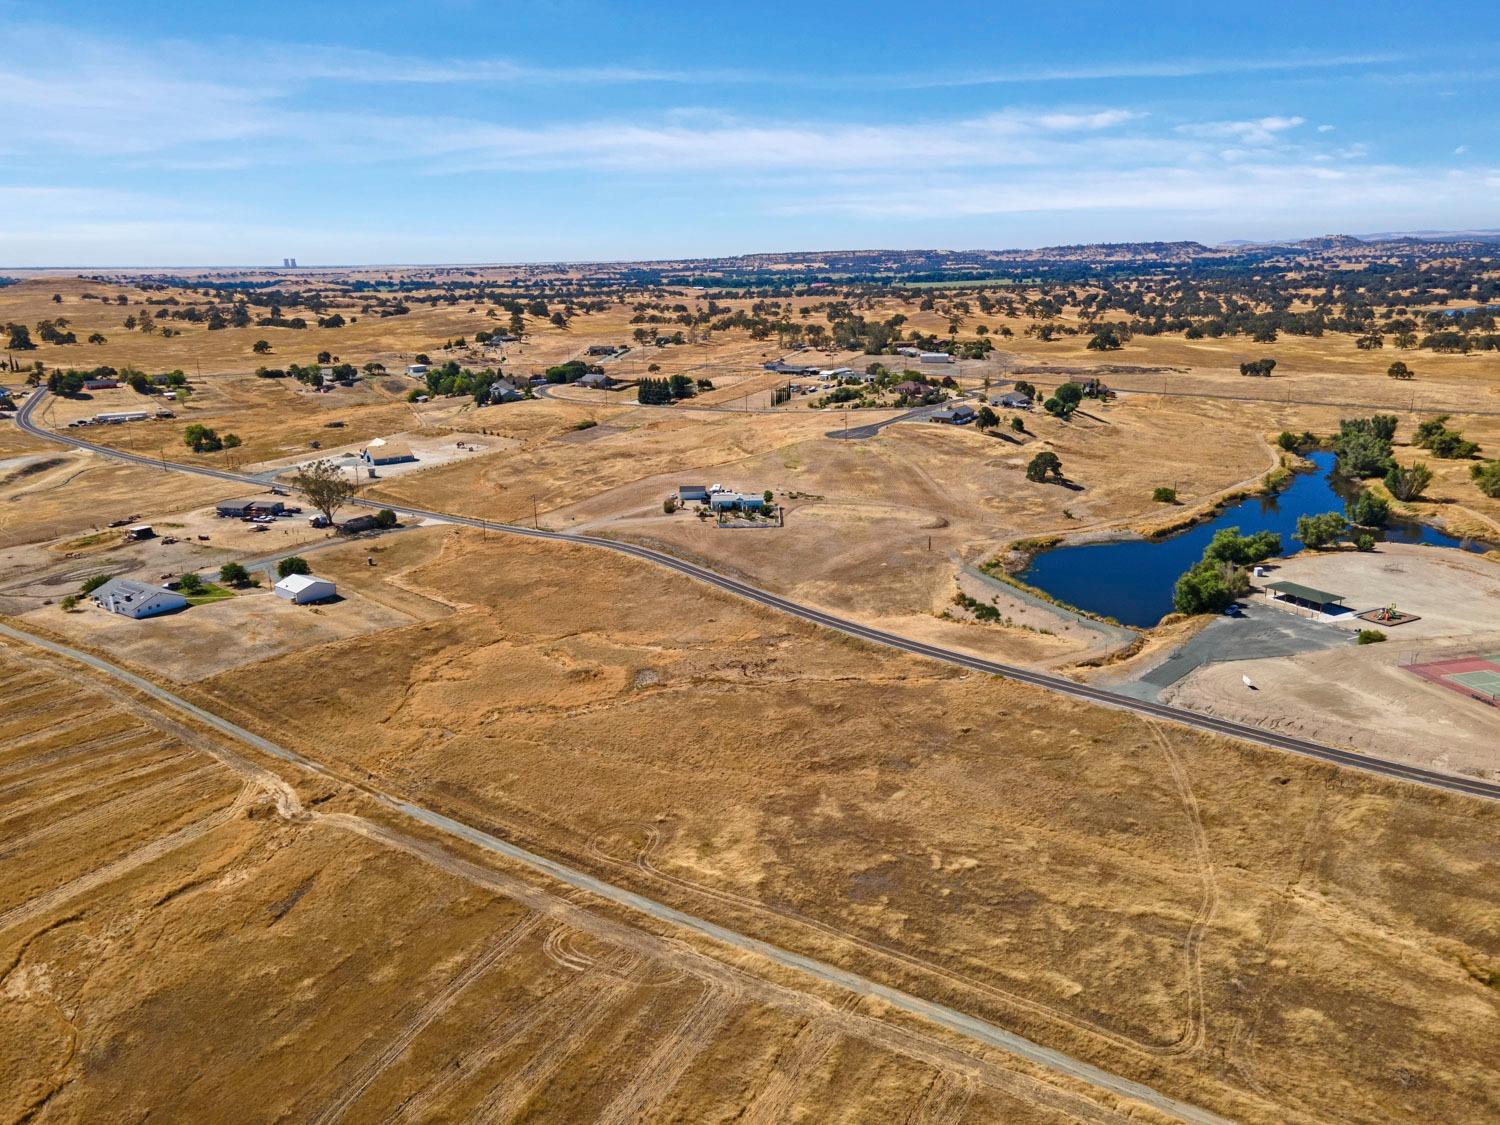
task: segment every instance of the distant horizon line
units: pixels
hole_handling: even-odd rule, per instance
[[[1271,239],[1228,239],[1209,243],[1190,238],[1131,239],[1102,242],[1079,242],[998,248],[878,247],[768,250],[658,258],[600,258],[469,261],[414,261],[326,263],[290,266],[271,264],[229,263],[203,264],[98,264],[76,265],[57,264],[29,266],[0,264],[0,271],[43,274],[94,271],[254,271],[281,274],[350,269],[398,269],[518,268],[647,265],[795,255],[872,254],[973,254],[1033,253],[1067,247],[1114,247],[1134,245],[1198,245],[1210,250],[1286,246],[1322,238],[1351,238],[1372,244],[1403,239],[1453,240],[1477,237],[1500,237],[1500,228],[1465,228],[1450,230],[1393,231],[1352,235],[1333,233]]]

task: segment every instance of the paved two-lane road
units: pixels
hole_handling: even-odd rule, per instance
[[[764,590],[650,548],[594,536],[540,530],[380,501],[354,500],[354,504],[371,508],[389,508],[401,515],[510,534],[589,546],[622,553],[654,564],[767,607],[873,643],[1103,705],[1343,766],[1475,797],[1500,801],[1500,784],[1445,773],[1325,745],[1267,729],[1131,697],[1055,675],[992,661],[871,627]],[[266,482],[257,476],[143,456],[103,446],[69,434],[52,432],[37,425],[31,417],[48,392],[39,389],[29,396],[15,417],[19,426],[31,435],[129,462],[260,487]]]

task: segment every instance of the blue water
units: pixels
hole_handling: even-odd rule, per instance
[[[1137,627],[1151,627],[1172,610],[1172,591],[1177,578],[1199,560],[1212,537],[1220,529],[1237,526],[1243,535],[1265,530],[1280,533],[1285,554],[1300,552],[1301,544],[1292,538],[1299,516],[1344,510],[1345,499],[1337,490],[1331,453],[1310,454],[1319,471],[1295,474],[1292,483],[1278,495],[1249,498],[1225,508],[1216,518],[1164,539],[1123,541],[1062,547],[1038,553],[1018,578],[1068,604]],[[1484,546],[1464,541],[1423,524],[1394,521],[1378,538],[1393,542],[1418,543],[1483,550]]]

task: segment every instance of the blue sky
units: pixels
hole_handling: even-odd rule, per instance
[[[1089,241],[1300,237],[1319,233],[1500,227],[1500,33],[1476,11],[1441,19],[1414,3],[1259,4],[1252,13],[1199,3],[1037,5],[866,3],[472,2],[468,0],[294,4],[13,2],[0,3],[0,266],[50,265],[307,264],[593,260],[825,248],[1030,246]]]

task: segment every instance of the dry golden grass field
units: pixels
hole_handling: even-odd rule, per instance
[[[701,588],[663,582],[644,565],[580,550],[432,530],[396,540],[378,569],[459,608],[443,618],[320,647],[197,683],[193,694],[221,713],[454,815],[698,913],[964,1008],[1243,1120],[1382,1119],[1414,1113],[1478,1121],[1496,1110],[1486,1076],[1500,1039],[1500,996],[1486,983],[1495,961],[1493,809],[1330,770],[830,638]]]
[[[1020,432],[902,421],[850,442],[828,434],[897,417],[898,410],[761,409],[774,382],[759,366],[786,351],[738,329],[613,360],[615,375],[706,373],[717,389],[676,407],[639,407],[632,392],[565,392],[480,408],[468,396],[407,403],[413,356],[493,366],[495,350],[440,350],[446,340],[506,325],[463,297],[381,320],[336,295],[345,328],[124,331],[120,321],[163,292],[58,275],[0,288],[0,323],[64,316],[108,343],[40,347],[19,362],[186,371],[191,387],[172,419],[70,431],[129,453],[266,475],[256,487],[127,464],[35,438],[0,420],[0,610],[11,624],[124,667],[319,766],[282,760],[177,705],[8,635],[0,650],[0,1120],[599,1121],[1157,1122],[1159,1111],[670,921],[641,914],[403,815],[406,800],[666,906],[978,1018],[1233,1121],[1488,1122],[1500,1115],[1500,807],[1319,763],[859,643],[610,551],[416,523],[346,541],[297,517],[264,531],[213,516],[213,501],[263,490],[271,472],[380,439],[411,440],[420,459],[362,483],[362,498],[643,543],[818,607],[951,648],[1092,677],[1123,648],[973,573],[1019,540],[1137,533],[1190,519],[1283,466],[1279,430],[1327,432],[1384,404],[1399,412],[1396,459],[1430,463],[1436,479],[1410,515],[1500,539],[1500,502],[1478,492],[1465,461],[1436,461],[1406,443],[1427,402],[1460,404],[1449,424],[1500,456],[1500,386],[1494,357],[1357,351],[1348,335],[1278,341],[1276,379],[1246,379],[1234,367],[1268,349],[1240,340],[1139,337],[1107,355],[1024,335],[1031,317],[969,316],[1013,331],[990,360],[957,365],[959,388],[1096,373],[1122,392],[1063,421],[1033,410]],[[259,585],[172,616],[138,622],[61,600],[96,573],[158,580],[236,560],[262,568],[295,551],[340,588],[338,602],[294,607]],[[1372,684],[1400,675],[1393,653],[1358,649],[1256,663],[1256,674],[1311,702],[1279,721],[1302,731],[1380,722],[1353,694],[1318,716],[1319,679],[1368,665]],[[560,328],[536,318],[502,365],[523,374],[632,337],[632,305],[615,301]],[[728,527],[661,503],[682,483],[772,491],[783,525]],[[388,371],[324,394],[253,369],[309,362],[319,350]],[[127,388],[47,400],[37,420],[51,426],[148,401]],[[1187,704],[1228,713],[1232,663],[1207,669],[1180,689]],[[862,312],[945,333],[950,314],[875,295]],[[1428,700],[1391,719],[1391,738],[1417,739],[1447,721]],[[192,422],[241,437],[239,448],[195,455],[182,439]],[[1147,636],[1136,663],[1158,658],[1200,627],[1192,619]],[[1067,483],[1027,482],[1026,461],[1044,449],[1059,455]],[[1486,720],[1467,717],[1462,765],[1485,769]],[[984,624],[953,606],[955,592],[995,599],[1003,620]],[[129,517],[178,542],[128,543],[106,524]],[[1419,369],[1411,385],[1384,376],[1398,353]],[[862,357],[828,351],[801,361],[863,367]],[[1494,558],[1473,557],[1464,573],[1500,573]]]
[[[305,775],[285,778],[244,756],[243,747],[49,658],[7,643],[0,656],[7,739],[0,760],[0,815],[7,828],[0,911],[0,1113],[9,1121],[56,1121],[148,1116],[206,1120],[639,1120],[783,1119],[790,1114],[871,1119],[1113,1120],[1115,1115],[1075,1090],[923,1028],[902,1025],[851,995],[795,987],[752,961],[725,961],[502,867],[394,828],[354,789]]]

